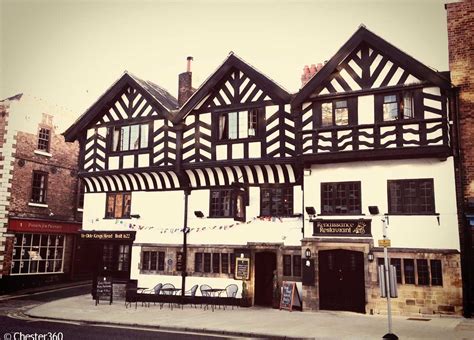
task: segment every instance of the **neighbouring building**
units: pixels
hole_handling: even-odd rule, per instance
[[[76,235],[81,227],[82,212],[80,190],[77,174],[78,143],[65,143],[60,129],[74,121],[72,113],[60,107],[52,105],[41,99],[25,94],[20,94],[0,101],[0,141],[1,145],[0,182],[0,259],[1,289],[5,291],[63,281],[71,279]]]
[[[385,300],[379,297],[377,270],[384,249],[377,244],[382,237],[382,217],[388,225],[391,263],[396,267],[399,297],[393,300],[394,311],[399,314],[440,313],[459,314],[462,310],[459,243],[454,170],[449,107],[454,97],[448,74],[433,71],[362,26],[327,63],[306,69],[302,77],[303,86],[297,94],[291,94],[232,52],[196,91],[191,86],[190,57],[186,76],[180,75],[180,101],[156,84],[126,73],[83,114],[65,133],[66,140],[80,142],[79,175],[85,182],[84,215],[81,242],[99,260],[93,269],[97,275],[110,275],[119,280],[137,279],[141,288],[169,282],[180,288],[184,273],[187,289],[196,283],[222,287],[236,282],[241,292],[244,283],[252,304],[271,306],[283,281],[295,281],[305,309],[346,310],[367,313],[386,313]],[[236,267],[236,261],[249,264],[248,272]]]
[[[459,151],[455,156],[458,163],[457,167],[460,215],[460,231],[463,269],[464,301],[464,315],[469,318],[474,311],[474,78],[474,59],[473,30],[474,14],[473,1],[468,0],[446,4],[449,51],[449,57],[451,80],[458,93],[458,100],[454,103],[457,114],[453,119],[456,127],[454,140]]]

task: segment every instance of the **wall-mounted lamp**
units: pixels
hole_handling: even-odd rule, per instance
[[[138,214],[130,214],[130,217],[133,218],[139,219],[140,217],[140,215]]]
[[[372,215],[377,215],[379,214],[379,210],[378,206],[368,206],[369,213]]]
[[[307,249],[306,247],[305,254],[306,259],[310,259],[311,257],[311,251],[308,247]]]
[[[308,215],[316,216],[314,215],[316,215],[316,211],[314,207],[305,207],[305,210]]]
[[[244,258],[245,257],[244,253],[241,253],[240,256],[240,258]]]
[[[369,262],[373,262],[374,260],[374,254],[370,251],[367,256],[367,258]]]
[[[204,216],[205,215],[201,212],[203,211],[194,211],[195,216],[198,218],[203,218]]]

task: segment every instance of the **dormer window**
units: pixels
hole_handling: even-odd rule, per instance
[[[383,96],[383,121],[390,121],[397,120],[410,119],[414,118],[413,99],[413,94],[410,92],[402,92],[404,93],[392,94]]]
[[[49,152],[50,146],[50,130],[46,128],[41,128],[39,129],[38,138],[38,142],[37,149],[45,152]]]
[[[229,140],[235,140],[256,137],[258,134],[258,118],[260,109],[252,109],[244,111],[234,111],[220,114],[218,121],[218,140],[224,141]]]
[[[113,133],[112,147],[112,151],[126,151],[143,149],[148,148],[149,142],[149,123],[145,124],[140,124],[115,127],[112,129]]]

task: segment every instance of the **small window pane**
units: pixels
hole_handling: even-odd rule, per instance
[[[425,259],[419,259],[418,258],[417,263],[418,284],[419,285],[429,285],[429,278],[428,261]]]
[[[160,271],[164,271],[165,267],[165,252],[158,252],[158,270]]]
[[[204,253],[204,272],[206,273],[210,273],[211,271],[211,254],[209,253]]]
[[[195,253],[195,262],[194,271],[197,272],[202,272],[203,270],[203,253]]]
[[[443,284],[441,260],[430,260],[431,274],[431,283],[434,287],[435,285],[442,286]]]
[[[398,109],[397,96],[395,95],[391,95],[387,96],[384,96],[383,111],[383,117],[384,121],[390,121],[398,119]]]
[[[404,271],[405,284],[413,284],[415,283],[414,264],[414,260],[412,259],[403,259]]]
[[[148,147],[149,137],[149,125],[147,124],[143,124],[141,125],[140,144],[140,148],[146,148]]]
[[[293,276],[301,276],[301,256],[299,255],[293,255]]]
[[[405,119],[409,119],[414,118],[413,103],[413,98],[411,93],[404,93],[403,96],[403,118]]]
[[[230,112],[229,114],[228,112],[229,126],[229,131],[228,133],[229,139],[237,139],[238,137],[238,112]]]
[[[218,253],[213,253],[212,256],[212,272],[215,273],[219,273],[220,271],[220,254]]]
[[[138,149],[140,145],[139,126],[140,125],[134,125],[130,126],[130,150],[136,150]]]
[[[291,268],[291,255],[283,255],[283,275],[286,276],[290,276],[292,275]]]
[[[112,150],[115,151],[119,151],[120,149],[120,134],[121,128],[117,127],[115,127],[113,131],[113,143]]]
[[[129,126],[125,126],[121,128],[121,146],[120,150],[123,151],[127,151],[129,150],[130,140],[130,128]]]
[[[248,119],[248,112],[239,112],[239,134],[238,132],[239,138],[248,138],[248,128],[249,124]]]
[[[38,149],[44,151],[49,152],[50,136],[50,130],[45,128],[40,128],[38,135]]]
[[[323,103],[321,108],[322,110],[322,126],[331,126],[333,125],[332,116],[332,103]]]

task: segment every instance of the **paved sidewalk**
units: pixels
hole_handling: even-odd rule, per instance
[[[70,320],[91,323],[100,323],[154,327],[164,329],[203,331],[209,331],[221,334],[274,337],[327,339],[381,339],[386,332],[387,326],[386,316],[378,315],[367,315],[345,312],[303,312],[261,308],[244,308],[205,310],[188,306],[171,310],[166,304],[162,309],[157,305],[152,304],[149,308],[140,306],[126,309],[123,301],[117,301],[110,305],[103,301],[97,307],[89,294],[50,302],[34,308],[25,313],[30,316],[55,319]],[[414,321],[407,318],[396,316],[393,320],[395,334],[401,339],[424,339],[461,340],[474,339],[474,319],[465,319],[458,317],[424,317],[427,321]]]
[[[5,300],[11,299],[23,296],[50,291],[61,289],[65,289],[73,287],[81,286],[89,284],[89,285],[93,284],[91,280],[83,280],[79,281],[74,281],[45,285],[37,287],[27,288],[19,290],[0,294],[0,301]]]

